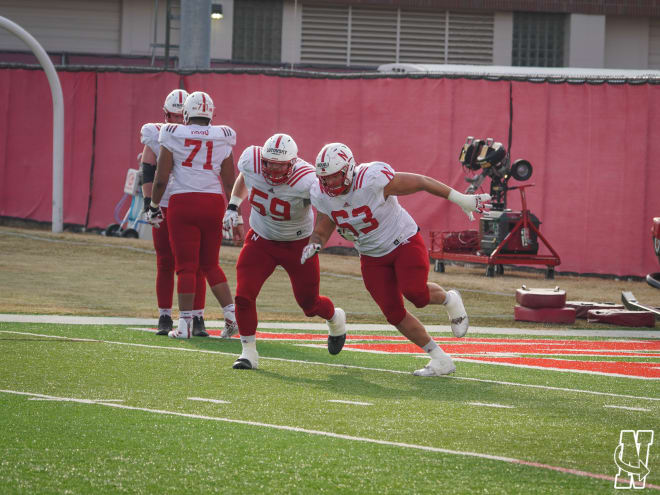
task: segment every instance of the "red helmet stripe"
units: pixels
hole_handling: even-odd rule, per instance
[[[323,153],[321,157],[321,160],[319,161],[323,162],[328,149],[326,146],[323,151]]]
[[[182,97],[183,93],[184,92],[180,91],[178,93],[178,97],[179,103],[183,103],[183,95]]]
[[[281,140],[282,140],[283,135],[279,135],[275,144],[275,148],[279,148]]]

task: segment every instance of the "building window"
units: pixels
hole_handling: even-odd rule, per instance
[[[564,67],[564,41],[566,21],[566,14],[530,13],[514,12],[513,25],[512,60],[512,66],[559,67]]]
[[[282,29],[283,15],[283,0],[241,0],[234,2],[232,60],[241,62],[281,64]]]

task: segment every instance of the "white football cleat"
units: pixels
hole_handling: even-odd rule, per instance
[[[237,322],[235,318],[235,312],[226,312],[224,315],[224,319],[225,325],[223,330],[221,333],[220,338],[227,339],[231,337],[239,332],[239,328]]]
[[[467,332],[469,327],[469,323],[467,314],[463,304],[462,299],[458,291],[454,290],[451,290],[446,293],[451,294],[449,302],[445,305],[449,316],[451,329],[456,338],[462,338]]]
[[[255,351],[251,352],[247,352],[244,350],[239,358],[233,363],[232,368],[235,369],[258,369],[258,353]]]
[[[446,358],[438,359],[431,359],[429,363],[424,368],[414,371],[412,375],[426,377],[447,375],[453,373],[456,369],[452,359],[448,355]]]
[[[192,319],[186,323],[186,319],[180,318],[178,328],[170,331],[167,335],[171,338],[182,339],[190,339],[192,334]]]

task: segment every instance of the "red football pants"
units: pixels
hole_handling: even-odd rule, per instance
[[[173,250],[177,277],[177,293],[182,294],[194,293],[196,285],[197,272],[201,271],[211,287],[226,281],[226,277],[218,262],[222,231],[222,219],[225,207],[223,196],[218,194],[202,193],[184,193],[173,195],[169,201],[168,213],[169,239]]]
[[[296,301],[307,317],[318,316],[328,320],[334,316],[334,305],[330,299],[319,295],[320,275],[318,256],[311,258],[304,264],[300,263],[303,248],[308,244],[308,238],[294,241],[274,241],[263,239],[250,228],[237,262],[237,285],[235,301],[236,315],[240,335],[247,336],[256,334],[257,322],[256,299],[263,285],[278,265],[283,267],[289,276]]]
[[[158,307],[162,309],[167,309],[172,308],[174,284],[175,262],[169,238],[169,232],[167,218],[167,207],[162,207],[164,219],[161,223],[159,228],[152,227],[152,233],[153,243],[156,253],[157,270],[156,281],[156,291]],[[196,285],[195,289],[194,310],[200,310],[205,308],[206,282],[203,274],[200,269],[197,273]]]
[[[405,243],[386,255],[381,257],[360,256],[361,269],[365,286],[374,300],[378,305],[389,323],[396,326],[403,320],[406,314],[403,296],[419,308],[426,306],[430,300],[430,295],[427,283],[430,265],[428,253],[419,231]]]

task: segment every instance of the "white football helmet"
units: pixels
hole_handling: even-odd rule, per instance
[[[185,101],[189,94],[184,90],[179,89],[175,89],[167,95],[164,104],[163,109],[166,113],[177,114],[183,114],[183,109]]]
[[[184,103],[183,109],[184,119],[184,123],[188,123],[191,118],[198,117],[212,119],[214,112],[214,103],[208,94],[200,91],[197,91],[189,94]]]
[[[336,196],[344,193],[350,188],[353,178],[355,162],[352,152],[349,147],[341,143],[331,143],[324,146],[316,157],[316,174],[319,178],[322,191],[330,196]],[[341,173],[342,180],[339,181],[330,179]]]
[[[269,184],[274,185],[282,184],[290,177],[293,170],[293,166],[297,158],[298,148],[292,137],[286,134],[278,133],[268,138],[262,148],[261,156],[262,162],[262,173],[265,179]],[[281,164],[287,164],[286,168],[282,167]]]

